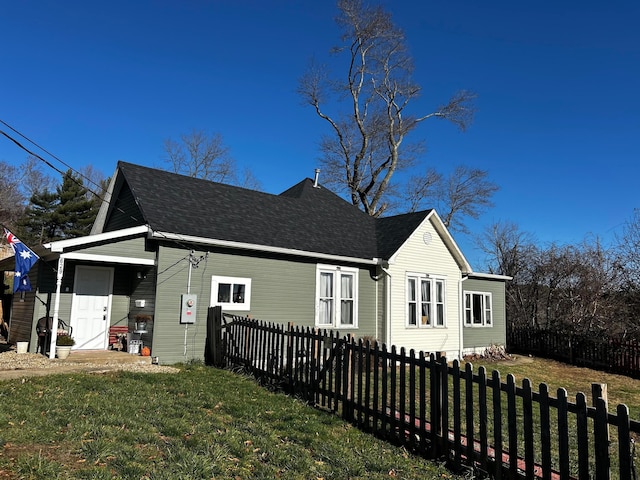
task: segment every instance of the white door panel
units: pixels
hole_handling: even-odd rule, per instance
[[[110,311],[113,269],[101,267],[77,266],[75,274],[75,281],[71,319],[71,325],[73,329],[73,336],[76,342],[75,349],[102,349],[106,348]]]

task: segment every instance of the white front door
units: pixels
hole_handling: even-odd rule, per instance
[[[101,267],[83,266],[76,266],[75,281],[71,316],[70,323],[73,329],[72,334],[76,342],[74,349],[105,349],[107,344],[107,334],[110,323],[110,312],[113,269]]]

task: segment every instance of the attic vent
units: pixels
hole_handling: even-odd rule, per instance
[[[423,242],[427,245],[429,245],[432,241],[432,236],[430,232],[425,232],[423,236]]]
[[[316,168],[315,171],[314,182],[313,187],[315,188],[319,188],[318,183],[319,176],[320,170],[321,169]]]

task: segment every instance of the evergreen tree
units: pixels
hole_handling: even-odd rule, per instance
[[[69,169],[64,175],[62,184],[57,189],[59,203],[53,214],[53,221],[60,226],[61,232],[61,238],[73,238],[87,235],[89,234],[97,213],[95,209],[95,205],[90,196],[80,177],[75,177]]]
[[[56,240],[78,237],[88,235],[97,214],[99,203],[95,201],[84,186],[81,177],[75,177],[70,169],[64,174],[62,182],[53,193],[45,189],[32,195],[23,220],[19,224],[18,232],[22,241],[33,244],[50,242]]]
[[[55,223],[53,219],[53,215],[58,204],[58,194],[45,189],[33,194],[30,199],[23,218],[18,221],[17,226],[17,235],[25,244],[36,244],[45,243],[53,239],[61,238],[60,226]]]

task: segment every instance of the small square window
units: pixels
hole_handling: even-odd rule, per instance
[[[464,317],[465,326],[472,327],[488,327],[492,326],[492,298],[490,293],[476,292],[465,292],[464,307],[465,310]]]
[[[211,301],[211,306],[221,306],[224,310],[235,311],[246,311],[250,310],[251,283],[251,278],[212,276]]]

